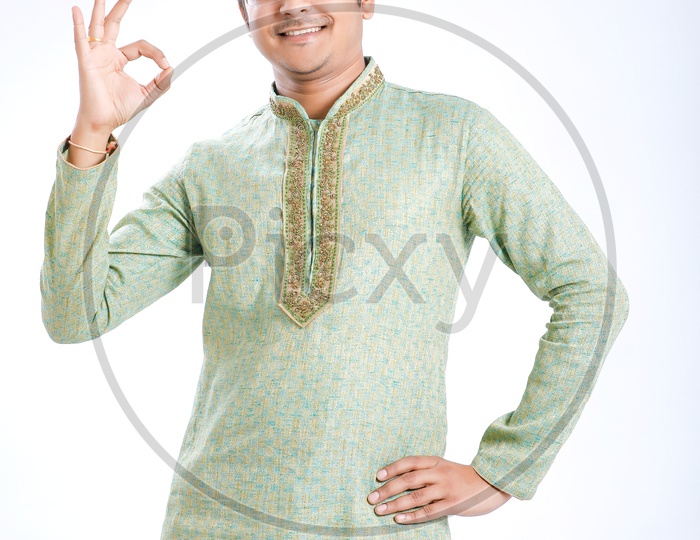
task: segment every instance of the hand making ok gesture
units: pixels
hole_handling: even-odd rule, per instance
[[[80,103],[74,134],[78,131],[83,137],[97,136],[108,137],[113,130],[126,122],[151,104],[169,89],[173,70],[160,50],[143,39],[117,49],[116,40],[122,19],[132,0],[119,0],[105,18],[105,0],[95,0],[88,33],[86,34],[82,12],[77,6],[72,7],[75,45],[79,67]],[[146,85],[140,84],[124,72],[123,68],[130,61],[137,59],[142,56],[150,58],[163,70]]]

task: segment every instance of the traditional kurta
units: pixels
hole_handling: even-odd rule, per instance
[[[203,323],[204,358],[191,418],[184,437],[162,532],[162,539],[295,539],[365,537],[436,540],[450,538],[447,516],[422,524],[400,525],[389,516],[377,516],[365,498],[380,484],[374,477],[380,468],[407,455],[444,455],[446,439],[445,374],[449,334],[445,329],[454,317],[460,282],[450,261],[465,265],[475,236],[485,237],[501,261],[520,276],[533,293],[552,307],[520,405],[488,425],[472,465],[490,483],[520,499],[530,499],[577,420],[607,353],[628,315],[628,294],[589,230],[526,150],[489,111],[463,98],[408,89],[386,81],[374,60],[367,57],[366,68],[321,121],[310,120],[300,103],[271,91],[270,102],[217,139],[200,141],[145,194],[143,205],[120,220],[110,235],[107,229],[115,194],[119,148],[98,166],[83,170],[66,163],[66,142],[58,148],[57,173],[46,215],[46,253],[41,278],[43,320],[52,339],[62,343],[81,342],[109,331],[183,282],[205,260],[212,267]]]

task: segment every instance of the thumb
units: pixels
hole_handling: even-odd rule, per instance
[[[157,89],[162,93],[166,92],[170,88],[172,77],[174,73],[174,69],[171,67],[169,67],[160,72],[154,79],[154,83]]]
[[[170,87],[172,78],[174,71],[172,67],[168,67],[162,71],[151,81],[144,87],[147,94],[149,104],[154,101],[167,91]]]

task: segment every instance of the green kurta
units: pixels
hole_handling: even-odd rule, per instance
[[[484,108],[458,97],[408,89],[386,81],[371,57],[363,73],[315,127],[297,101],[271,93],[270,102],[219,138],[193,143],[182,160],[145,194],[143,205],[123,218],[109,235],[107,228],[115,194],[119,148],[101,164],[82,171],[66,163],[67,144],[58,148],[57,175],[46,214],[46,255],[41,274],[43,320],[52,339],[62,343],[81,342],[107,332],[179,285],[205,260],[212,267],[203,323],[204,359],[191,418],[182,445],[163,530],[163,539],[298,539],[377,536],[388,539],[449,539],[448,517],[417,525],[399,525],[389,516],[377,516],[365,498],[379,485],[374,476],[382,466],[408,455],[444,455],[446,439],[445,374],[449,335],[442,328],[453,320],[460,285],[450,262],[456,256],[465,265],[475,236],[485,237],[502,262],[519,274],[532,292],[553,307],[520,405],[488,426],[472,465],[488,481],[519,499],[530,499],[580,415],[581,408],[567,409],[570,403],[585,404],[604,358],[628,316],[628,294],[586,226],[519,142]]]

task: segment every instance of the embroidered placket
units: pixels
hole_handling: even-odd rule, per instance
[[[304,327],[325,308],[331,305],[340,259],[340,237],[342,189],[341,181],[342,149],[346,131],[348,113],[362,104],[378,89],[384,79],[376,65],[341,98],[340,106],[322,122],[313,141],[313,130],[291,100],[271,100],[271,108],[278,117],[288,120],[288,148],[283,192],[284,273],[278,306],[300,327]],[[313,200],[308,196],[311,179],[312,144],[317,144],[315,181],[316,213],[313,220],[313,243],[310,239],[308,212],[312,212]]]

